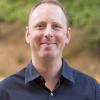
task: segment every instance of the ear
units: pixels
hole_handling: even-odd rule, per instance
[[[69,43],[71,38],[71,33],[70,35],[71,28],[69,27],[67,28],[66,37],[66,44],[68,44]]]
[[[30,35],[28,25],[26,28],[25,35],[25,39],[27,43],[30,43]]]

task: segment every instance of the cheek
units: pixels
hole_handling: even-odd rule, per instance
[[[66,35],[62,34],[60,34],[56,36],[56,38],[59,44],[65,44],[66,40]]]
[[[38,32],[32,32],[31,36],[30,34],[30,39],[32,44],[38,44],[40,42],[41,36]]]

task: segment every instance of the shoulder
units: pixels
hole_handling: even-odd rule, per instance
[[[90,76],[85,73],[84,73],[72,68],[73,72],[73,76],[77,85],[79,85],[77,86],[83,90],[83,91],[94,95],[97,96],[99,95],[99,100],[100,98],[100,85],[99,81],[98,83],[96,79]],[[97,98],[97,100],[98,100],[98,99]]]
[[[23,69],[17,73],[10,76],[6,78],[0,82],[0,90],[8,90],[18,85],[19,84],[20,84],[24,81],[25,75],[24,76],[25,70],[25,68]]]
[[[89,75],[85,73],[80,71],[73,68],[71,68],[73,71],[73,76],[76,82],[78,82],[82,84],[87,83],[93,85],[97,83],[98,84],[99,84],[96,80],[96,79]]]
[[[74,88],[75,86],[76,88],[81,90],[82,93],[88,96],[91,96],[91,98],[95,98],[95,100],[100,100],[100,83],[98,82],[97,81],[97,80],[90,76],[85,73],[79,71],[75,69],[71,68],[73,72],[73,75],[75,82]]]
[[[99,83],[97,82],[96,79],[93,78],[94,78],[85,73],[84,73],[74,68],[75,68],[70,66],[67,62],[64,61],[63,65],[66,66],[67,69],[65,69],[66,70],[66,74],[69,69],[69,72],[71,72],[69,73],[74,80],[75,84],[81,86],[83,88],[83,87],[87,87],[87,88],[90,87],[90,88],[93,87],[94,88],[95,86],[98,85]],[[71,74],[70,73],[71,73]],[[87,86],[88,86],[88,87]]]

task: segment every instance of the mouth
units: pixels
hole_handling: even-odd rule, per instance
[[[53,44],[57,44],[55,43],[40,43],[41,45],[44,44],[50,45]]]
[[[56,47],[58,45],[56,43],[52,43],[48,42],[50,43],[46,42],[44,43],[40,43],[40,47],[46,50],[50,50]]]

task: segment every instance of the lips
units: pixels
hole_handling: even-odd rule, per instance
[[[47,43],[40,43],[41,45],[44,44],[49,44],[47,45],[53,44],[57,44],[55,43],[51,43],[45,42]]]
[[[47,42],[40,43],[41,46],[46,47],[56,46],[58,44],[54,43],[48,42]]]

